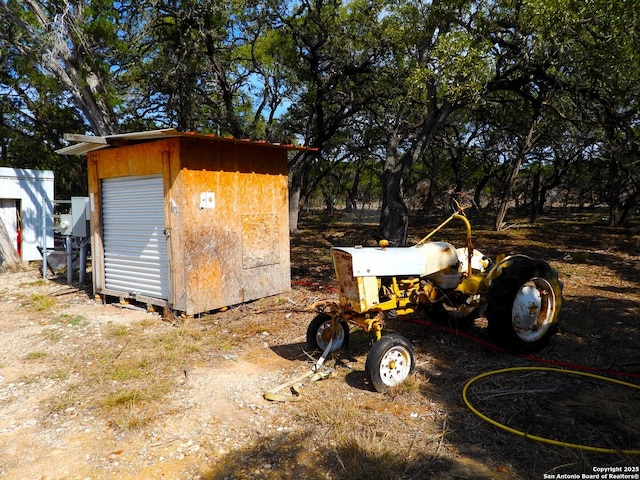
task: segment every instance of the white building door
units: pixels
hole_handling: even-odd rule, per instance
[[[0,199],[0,220],[4,225],[8,235],[16,251],[20,253],[20,248],[18,231],[20,226],[19,221],[19,208],[20,200],[12,199]]]

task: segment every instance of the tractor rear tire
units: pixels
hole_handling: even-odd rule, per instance
[[[389,387],[393,387],[398,385],[405,381],[414,370],[416,365],[414,349],[410,341],[401,335],[393,334],[389,334],[374,343],[366,359],[365,370],[368,378],[375,390],[381,393],[385,393]]]
[[[330,351],[334,352],[341,348],[347,348],[349,340],[349,327],[346,321],[339,321],[334,324],[331,316],[325,313],[320,313],[310,323],[307,329],[306,338],[307,344],[310,349],[324,351],[327,347],[330,341],[333,337],[333,342]]]
[[[500,345],[508,350],[526,353],[536,351],[546,346],[552,336],[556,332],[562,306],[562,285],[555,270],[546,262],[519,255],[507,259],[496,267],[501,269],[500,275],[492,279],[489,290],[486,314],[491,334]]]

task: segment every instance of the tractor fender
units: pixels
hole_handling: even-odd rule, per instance
[[[487,274],[485,278],[485,284],[488,290],[489,288],[490,290],[493,280],[497,278],[501,275],[504,268],[508,268],[510,266],[519,259],[533,260],[532,257],[525,255],[519,254],[515,254],[506,257],[491,267]]]

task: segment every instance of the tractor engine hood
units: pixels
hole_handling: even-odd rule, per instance
[[[455,247],[447,242],[431,242],[411,247],[388,247],[384,249],[377,247],[335,247],[331,249],[351,255],[353,277],[368,277],[373,276],[377,277],[394,276],[426,276],[457,265],[459,261]],[[332,254],[335,262],[336,256]]]

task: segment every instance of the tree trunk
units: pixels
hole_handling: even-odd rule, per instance
[[[526,155],[531,149],[535,142],[534,135],[539,119],[536,115],[531,124],[529,130],[525,138],[514,162],[512,166],[511,171],[505,185],[496,216],[494,227],[496,231],[502,230],[504,220],[515,182],[519,173],[519,170],[523,162]]]
[[[359,188],[361,172],[361,168],[358,168],[355,173],[355,176],[351,187],[348,191],[347,194],[345,212],[351,212],[357,210],[357,199]]]
[[[530,200],[530,214],[529,219],[530,223],[535,223],[539,212],[540,190],[540,171],[538,167],[534,174],[533,179],[533,183],[531,195]]]
[[[640,194],[636,191],[630,196],[624,204],[622,212],[619,219],[618,225],[621,226],[627,227],[629,226],[634,213],[636,210],[640,202]]]
[[[481,207],[481,199],[482,193],[485,187],[488,183],[492,176],[493,175],[485,174],[481,180],[477,183],[474,192],[474,202],[479,211]]]
[[[299,213],[304,205],[304,200],[305,176],[307,173],[310,156],[310,152],[299,152],[289,164],[289,229],[290,233],[298,231]]]
[[[289,229],[290,233],[297,232],[298,228],[299,216],[300,209],[302,208],[302,196],[303,182],[302,178],[303,174],[302,169],[296,167],[291,173],[290,177],[289,196]]]
[[[402,184],[405,175],[396,170],[393,165],[386,166],[382,176],[383,193],[381,219],[380,223],[382,236],[389,241],[391,245],[400,246],[404,245],[407,239],[408,219],[408,209],[404,200]]]
[[[294,189],[292,185],[289,190],[289,229],[290,233],[297,232],[298,229],[300,197],[300,188]]]
[[[617,149],[611,147],[611,159],[609,169],[609,177],[608,182],[610,191],[609,198],[609,226],[614,227],[618,226],[618,221],[620,197],[620,185],[618,177]]]
[[[86,37],[81,35],[81,30],[75,27],[74,22],[79,24],[84,21],[82,8],[73,8],[68,1],[62,2],[63,13],[51,17],[36,0],[24,0],[33,15],[47,34],[42,38],[33,35],[33,40],[38,46],[44,68],[50,71],[57,79],[70,93],[74,103],[82,112],[91,126],[95,135],[108,135],[116,133],[117,120],[113,110],[108,101],[105,82],[100,72],[92,66],[92,58],[87,54],[82,54],[80,49],[73,42],[74,36],[69,33],[73,31],[75,35],[80,35],[79,42],[89,43]]]
[[[501,231],[503,228],[504,221],[513,189],[524,155],[519,154],[515,160],[504,188],[502,197],[501,197],[496,216],[494,227],[495,231]]]
[[[0,260],[13,271],[23,269],[24,267],[15,247],[9,236],[4,223],[0,220]]]
[[[446,101],[439,109],[435,104],[435,88],[433,88],[432,97],[434,101],[416,134],[409,149],[399,158],[398,153],[398,146],[400,142],[397,131],[390,133],[387,144],[385,164],[382,179],[382,208],[380,226],[380,233],[393,245],[401,246],[406,244],[407,239],[408,219],[409,211],[404,197],[403,186],[404,180],[411,170],[416,162],[424,153],[435,134],[453,110],[453,105]]]

